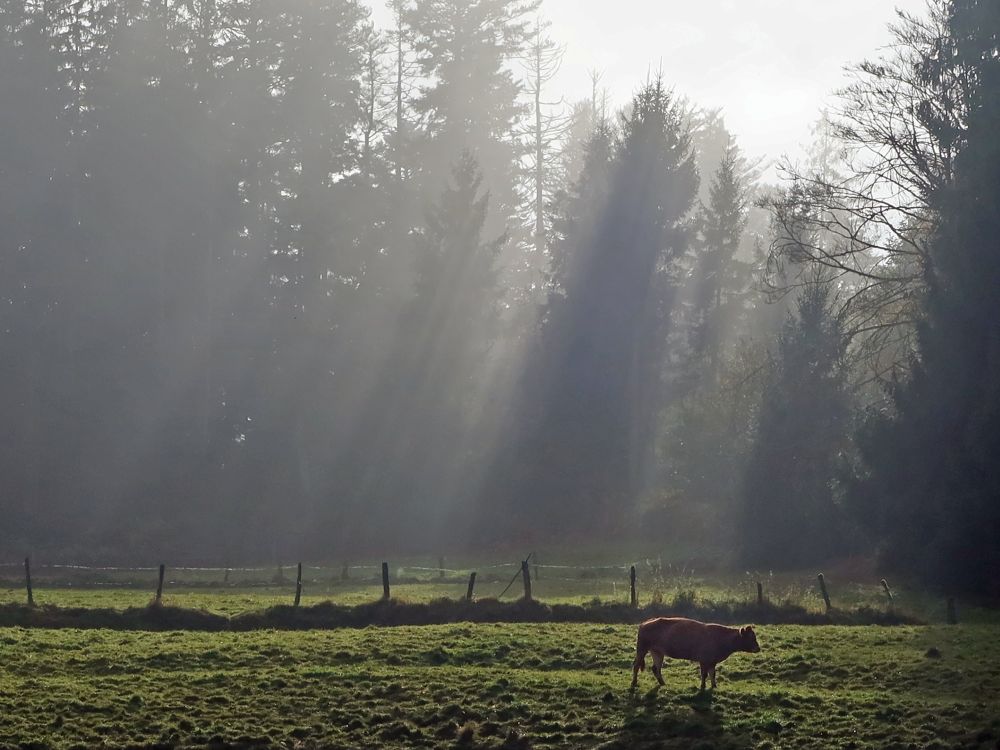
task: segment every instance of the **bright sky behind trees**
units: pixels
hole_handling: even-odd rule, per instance
[[[610,90],[612,109],[626,102],[648,73],[661,67],[665,78],[681,95],[706,108],[722,107],[728,127],[735,132],[747,154],[774,159],[786,153],[795,158],[810,139],[810,130],[824,107],[832,102],[831,94],[845,82],[844,66],[871,57],[891,40],[887,25],[895,19],[895,8],[923,15],[925,0],[634,0],[543,0],[542,16],[552,22],[553,39],[567,47],[563,68],[552,86],[552,93],[572,101],[590,96],[589,69],[604,71],[603,84]],[[388,15],[380,0],[371,0],[378,23],[384,23]]]

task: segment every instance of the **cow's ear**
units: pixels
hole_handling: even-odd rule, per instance
[[[746,635],[746,634],[749,629],[749,628],[745,626],[740,628],[740,634],[742,635]]]

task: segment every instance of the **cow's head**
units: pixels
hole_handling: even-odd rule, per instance
[[[757,653],[761,650],[756,638],[753,626],[745,626],[740,629],[739,634],[739,649],[751,653]]]

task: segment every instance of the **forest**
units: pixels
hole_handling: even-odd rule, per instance
[[[328,561],[366,553],[641,542],[697,548],[700,558],[741,570],[801,568],[837,557],[867,555],[937,588],[1000,596],[1000,29],[996,0],[929,0],[925,13],[897,15],[890,45],[856,62],[815,130],[807,160],[782,160],[774,171],[742,147],[720,111],[699,105],[654,66],[618,106],[594,69],[591,97],[568,102],[553,83],[565,49],[540,0],[390,0],[382,24],[360,0],[0,0],[0,551],[91,564],[129,563],[164,554],[188,563],[268,562],[289,555]]]

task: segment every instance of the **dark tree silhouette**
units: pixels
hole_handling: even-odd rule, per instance
[[[742,316],[751,282],[749,263],[737,257],[746,223],[749,206],[749,189],[746,164],[735,145],[730,143],[712,180],[708,203],[701,205],[697,221],[698,239],[694,244],[692,319],[691,343],[694,357],[709,362],[709,372],[715,371],[726,334],[739,327],[735,325]]]
[[[843,548],[844,514],[833,482],[841,456],[849,442],[851,410],[845,384],[843,339],[825,283],[820,280],[802,289],[780,335],[772,372],[764,391],[757,428],[742,488],[742,511],[737,535],[742,563],[762,567],[792,567],[820,561]]]
[[[886,560],[952,591],[1000,594],[1000,472],[996,460],[1000,445],[1000,295],[1000,254],[996,251],[1000,229],[1000,146],[995,135],[1000,127],[1000,59],[1000,7],[990,2],[953,0],[948,17],[949,37],[938,65],[926,70],[928,76],[948,75],[948,68],[957,63],[969,74],[968,120],[955,161],[955,180],[940,190],[935,201],[940,223],[929,245],[932,273],[927,299],[925,321],[919,328],[920,359],[915,363],[911,380],[894,388],[894,412],[873,417],[862,437],[868,475],[857,486],[855,497],[865,515],[876,520],[875,530],[887,540]]]
[[[563,236],[554,250],[554,288],[547,307],[541,341],[525,381],[524,406],[520,416],[523,450],[503,471],[514,479],[507,502],[521,505],[523,515],[514,521],[522,530],[564,528],[597,529],[618,523],[647,483],[656,414],[661,403],[660,375],[664,354],[663,344],[672,303],[672,268],[687,249],[688,236],[685,221],[697,190],[698,178],[679,107],[659,77],[637,92],[612,144],[610,133],[600,129],[591,143],[583,174],[571,195],[560,229]]]

